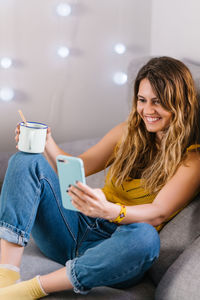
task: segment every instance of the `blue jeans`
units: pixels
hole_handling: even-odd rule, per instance
[[[128,287],[138,282],[150,267],[159,254],[160,244],[159,235],[152,225],[144,223],[136,223],[118,226],[104,219],[87,217],[81,213],[64,209],[61,202],[61,198],[58,177],[43,155],[18,152],[10,158],[2,190],[0,202],[0,237],[8,241],[24,246],[28,243],[31,233],[41,251],[48,257],[66,266],[66,273],[72,284],[75,291],[83,294],[88,292],[91,288],[99,286],[109,286],[119,288]]]

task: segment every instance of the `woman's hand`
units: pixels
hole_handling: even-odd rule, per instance
[[[46,142],[47,143],[51,136],[51,128],[49,126],[47,129]]]
[[[47,129],[46,139],[45,148],[44,154],[45,153],[48,151],[49,145],[51,145],[52,136],[51,132],[51,128],[49,126]]]
[[[19,137],[20,131],[20,123],[18,123],[15,130],[15,140],[17,145],[16,146],[17,150],[18,148]],[[51,136],[51,129],[49,126],[47,129],[46,144]]]
[[[18,123],[15,130],[15,140],[17,144],[16,147],[18,150],[18,145],[20,130],[20,124]]]
[[[68,193],[72,199],[72,204],[80,211],[87,216],[93,217],[96,218],[103,218],[108,220],[112,219],[113,220],[118,216],[120,211],[120,207],[108,201],[107,200],[102,190],[100,189],[95,189],[91,188],[87,185],[77,181],[76,186],[72,186],[69,188]]]

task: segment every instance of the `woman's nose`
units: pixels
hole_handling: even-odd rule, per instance
[[[146,105],[144,107],[144,113],[147,114],[151,114],[155,113],[155,109],[153,105],[150,103],[146,103]]]

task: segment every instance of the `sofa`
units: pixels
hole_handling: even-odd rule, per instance
[[[127,289],[117,289],[106,287],[101,287],[95,288],[87,295],[76,294],[72,291],[65,291],[49,295],[45,299],[73,299],[82,300],[87,299],[126,300],[155,300],[200,300],[200,203],[200,193],[183,210],[164,226],[160,233],[161,245],[160,255],[158,259],[147,273],[139,284]],[[42,275],[55,270],[63,266],[46,258],[37,247],[32,238],[25,249],[21,267],[21,276],[23,280],[29,279],[38,274]],[[94,138],[65,143],[60,145],[65,150],[73,155],[77,155],[91,146],[98,142],[99,138]],[[132,85],[138,69],[150,58],[144,57],[139,59],[134,59],[130,64],[128,70],[128,93],[127,98],[132,99]],[[200,96],[200,65],[191,62],[183,59],[191,71],[197,87],[198,93]],[[87,177],[87,183],[93,187],[102,187],[104,182],[104,172]],[[13,153],[0,153],[0,182],[2,182],[4,177],[9,157]]]

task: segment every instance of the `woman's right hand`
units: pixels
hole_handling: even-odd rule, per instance
[[[48,126],[47,131],[46,141],[47,143],[50,138],[51,136],[51,128],[49,127]]]
[[[51,129],[49,126],[47,129],[46,140],[45,147],[45,151],[47,149],[49,145],[49,141],[50,141],[52,136],[51,135]],[[51,142],[50,143],[51,145]]]
[[[20,124],[18,123],[16,128],[15,131],[15,140],[17,144],[16,147],[18,150],[18,145],[20,130]]]
[[[18,123],[15,130],[15,140],[17,145],[16,146],[17,150],[18,148],[19,137],[20,131],[20,124]],[[51,136],[51,129],[49,126],[47,129],[46,143],[48,141]]]

